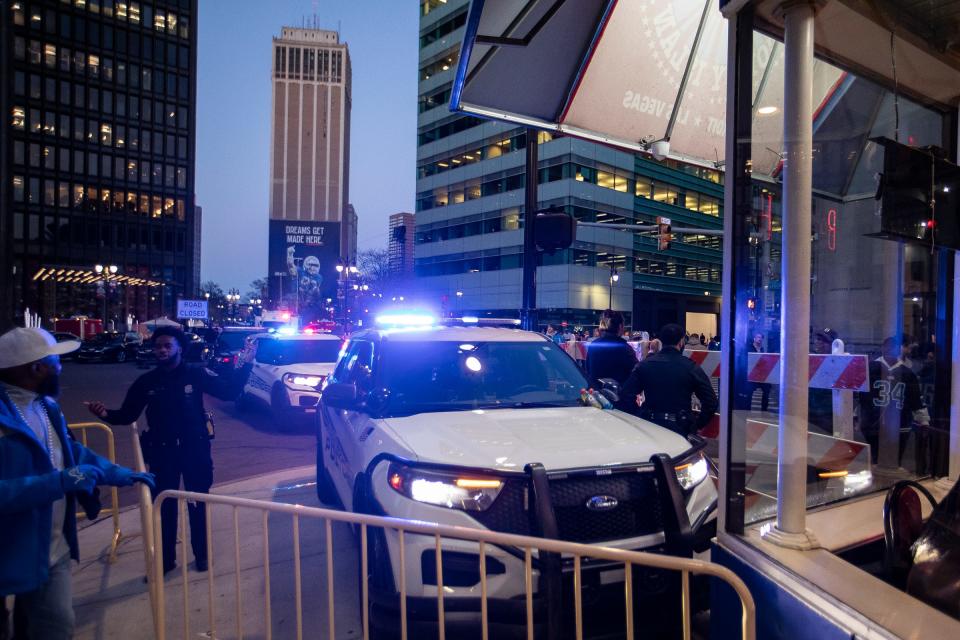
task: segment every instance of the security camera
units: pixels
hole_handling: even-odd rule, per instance
[[[649,148],[654,160],[661,161],[668,157],[670,150],[670,144],[668,140],[659,140],[650,144]]]

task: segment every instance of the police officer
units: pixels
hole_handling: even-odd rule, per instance
[[[685,436],[707,425],[718,408],[718,399],[707,376],[698,364],[683,355],[682,351],[685,340],[684,328],[676,324],[668,324],[661,329],[659,337],[664,345],[658,353],[650,355],[636,366],[622,387],[618,408],[665,427]],[[701,405],[700,417],[696,419],[691,410],[691,395],[696,395]],[[643,406],[638,406],[637,397],[642,392],[644,396]]]
[[[188,367],[182,360],[182,350],[186,342],[183,332],[176,327],[160,327],[153,333],[153,348],[158,364],[155,369],[140,376],[129,389],[120,410],[109,410],[100,402],[88,402],[89,412],[111,424],[128,424],[137,419],[145,408],[149,430],[141,436],[145,460],[156,477],[155,495],[167,489],[179,490],[182,476],[184,490],[207,494],[212,484],[213,469],[210,441],[211,437],[203,404],[203,392],[227,399],[229,394],[225,384],[215,375],[203,368]],[[163,563],[164,574],[176,567],[177,501],[166,500],[161,507]],[[208,566],[204,504],[199,503],[188,506],[192,547],[197,571],[206,571]]]
[[[587,349],[586,367],[588,378],[595,387],[599,385],[599,380],[603,378],[610,378],[615,380],[622,386],[637,363],[636,351],[623,339],[624,318],[621,312],[609,310],[604,311],[600,321],[601,336],[590,343]]]

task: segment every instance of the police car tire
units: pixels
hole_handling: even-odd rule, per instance
[[[276,383],[271,391],[270,398],[270,407],[274,417],[277,428],[282,431],[292,430],[293,415],[286,392]]]
[[[127,357],[127,355],[125,351],[121,350],[117,354],[115,359],[117,363],[122,363],[126,361]]]
[[[242,412],[246,412],[250,407],[250,397],[245,391],[241,390],[240,395],[236,398],[235,403],[235,407],[237,411]]]

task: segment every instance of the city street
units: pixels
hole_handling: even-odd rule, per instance
[[[213,412],[216,426],[216,437],[212,444],[215,486],[275,471],[315,464],[315,442],[311,419],[302,420],[292,428],[277,429],[272,416],[266,408],[255,406],[241,414],[231,401],[220,400],[207,395],[205,399],[205,407]],[[84,406],[83,401],[101,400],[110,408],[118,408],[133,381],[148,370],[130,362],[124,363],[85,364],[69,361],[63,363],[60,402],[68,423],[97,421]],[[124,426],[114,426],[118,464],[133,466],[131,430]],[[133,489],[121,489],[120,494],[121,506],[135,504]],[[89,445],[99,452],[106,451],[95,435],[91,435]],[[146,419],[143,415],[138,423],[142,428],[146,426]]]

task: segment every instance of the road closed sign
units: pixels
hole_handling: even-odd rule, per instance
[[[181,300],[177,301],[177,317],[181,319],[208,319],[208,301],[204,300]]]

